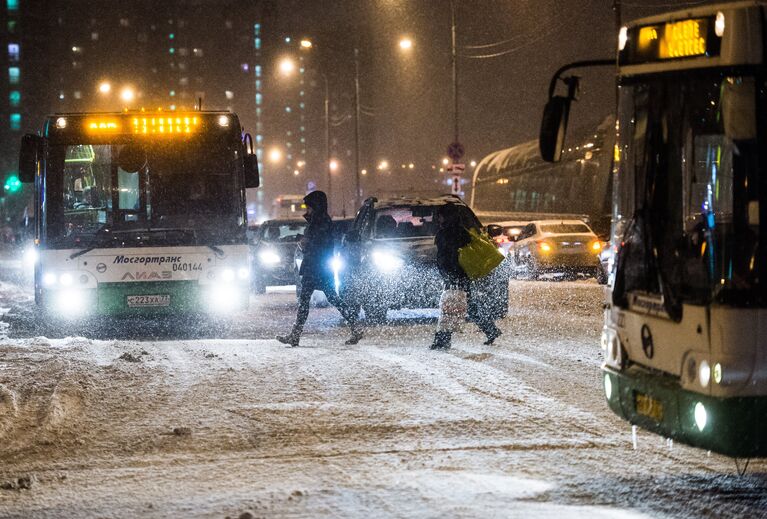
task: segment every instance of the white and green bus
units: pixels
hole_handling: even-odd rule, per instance
[[[603,385],[609,407],[628,422],[681,442],[737,458],[767,457],[767,227],[759,225],[767,216],[767,4],[751,1],[701,7],[645,19],[627,25],[619,33],[617,66],[618,97],[613,177],[612,249],[616,251],[607,298],[602,345],[604,350]],[[560,151],[570,96],[552,96],[541,129],[541,151],[551,159]]]
[[[69,319],[91,316],[143,316],[203,312],[226,313],[247,307],[249,290],[249,253],[246,235],[245,189],[259,186],[258,166],[249,136],[243,132],[236,114],[227,112],[139,112],[57,114],[47,118],[41,135],[24,135],[20,157],[20,179],[35,184],[36,244],[39,258],[35,269],[35,303],[48,317]]]

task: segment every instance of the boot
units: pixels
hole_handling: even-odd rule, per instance
[[[345,342],[346,345],[354,345],[356,344],[362,339],[363,335],[362,331],[358,329],[354,328],[353,328],[351,333],[351,337],[346,341]]]
[[[502,332],[497,326],[493,326],[493,329],[486,333],[487,339],[483,344],[486,345],[492,345],[496,338],[497,339],[502,333]]]
[[[294,328],[289,335],[280,335],[276,336],[276,340],[291,347],[296,347],[299,345],[300,333],[297,333]]]
[[[439,331],[435,333],[434,340],[430,348],[433,350],[444,349],[446,350],[450,348],[451,344],[451,339],[452,333],[447,331]]]

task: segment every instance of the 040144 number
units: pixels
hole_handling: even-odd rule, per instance
[[[203,268],[201,263],[194,263],[188,262],[190,263],[183,263],[173,264],[172,268],[174,272],[186,272],[201,271]]]

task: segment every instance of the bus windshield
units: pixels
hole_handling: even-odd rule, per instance
[[[127,142],[103,144],[55,144],[50,147],[46,177],[45,207],[47,227],[46,239],[51,246],[71,247],[88,246],[94,237],[108,231],[114,237],[121,235],[134,245],[161,244],[170,239],[174,244],[229,243],[241,233],[244,223],[240,209],[239,178],[234,153],[223,144],[198,138],[180,142]]]
[[[759,167],[765,135],[759,135],[757,120],[758,107],[765,107],[765,84],[751,76],[707,72],[654,76],[625,82],[620,86],[619,115],[619,159],[615,178],[614,223],[614,243],[623,243],[616,272],[615,293],[618,302],[630,290],[661,294],[667,311],[674,317],[681,316],[681,303],[704,304],[715,302],[737,306],[764,304],[764,287],[759,274],[765,265],[764,244],[760,246],[759,203],[760,182],[765,181]]]

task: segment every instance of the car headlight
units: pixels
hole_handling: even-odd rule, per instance
[[[330,261],[330,266],[334,273],[337,273],[344,269],[344,263],[343,259],[339,256],[334,256]]]
[[[269,250],[260,252],[259,256],[261,263],[268,265],[272,265],[276,264],[280,262],[280,256],[276,252]]]
[[[242,267],[238,269],[237,274],[239,279],[244,280],[248,279],[250,275],[250,273],[249,269],[245,267]]]
[[[229,268],[225,268],[222,272],[221,274],[222,278],[223,281],[228,282],[232,282],[235,278],[235,273],[233,269]]]
[[[377,250],[379,251],[373,251],[372,255],[374,263],[379,270],[386,272],[392,272],[401,268],[404,262],[401,258],[389,252]]]
[[[37,250],[31,247],[25,250],[23,257],[23,264],[28,268],[32,268],[37,263],[39,256]]]

